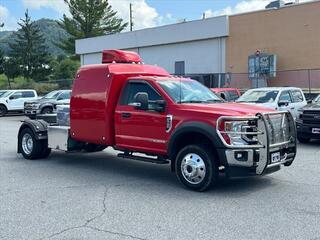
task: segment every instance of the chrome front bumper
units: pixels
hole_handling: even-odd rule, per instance
[[[276,112],[257,114],[256,116],[248,117],[220,117],[217,122],[217,132],[225,148],[225,156],[228,167],[237,167],[250,168],[255,170],[255,174],[259,175],[265,173],[268,168],[273,168],[283,164],[290,163],[294,160],[296,153],[296,129],[294,120],[291,114],[285,110],[281,112]],[[219,125],[225,121],[249,121],[252,120],[257,120],[257,132],[239,132],[238,135],[257,135],[258,142],[254,144],[242,145],[229,145],[222,135],[227,133],[219,130]],[[280,156],[276,162],[271,161],[271,154],[276,154]],[[272,117],[278,117],[278,121],[280,119],[280,127],[273,123]],[[280,135],[280,139],[278,139]]]

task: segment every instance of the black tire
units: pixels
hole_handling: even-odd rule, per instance
[[[51,114],[53,111],[54,110],[50,107],[45,107],[41,110],[41,114]]]
[[[186,187],[193,190],[198,191],[203,191],[207,190],[212,186],[217,183],[218,179],[218,173],[217,160],[215,156],[212,151],[205,147],[201,145],[188,145],[180,150],[176,158],[175,165],[176,173],[177,177],[182,184]],[[188,179],[187,174],[194,174],[191,172],[195,173],[192,179],[186,180]]]
[[[7,113],[7,109],[4,105],[0,105],[0,117],[5,116]]]
[[[83,149],[87,152],[96,152],[103,151],[106,147],[102,145],[93,144],[89,143],[88,143],[84,145]]]
[[[51,152],[51,148],[48,148],[48,140],[41,140],[41,141],[43,145],[42,147],[42,151],[40,155],[39,154],[39,158],[43,158],[43,159],[48,157],[49,156]]]
[[[40,158],[40,157],[43,152],[44,146],[43,141],[37,141],[33,132],[30,128],[26,128],[22,130],[19,136],[19,141],[18,141],[20,145],[19,147],[24,158],[30,160],[32,160]],[[30,140],[32,143],[32,148],[31,146],[27,147],[29,146],[24,147],[23,145]],[[25,140],[24,141],[24,136],[27,139]]]
[[[310,138],[307,138],[299,136],[297,138],[300,143],[309,143],[310,142]]]

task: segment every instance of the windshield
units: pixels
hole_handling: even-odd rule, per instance
[[[223,102],[223,100],[221,99],[206,87],[200,83],[194,80],[189,79],[191,80],[181,80],[183,81],[174,80],[158,81],[158,83],[164,90],[172,99],[174,102],[179,103],[200,103],[219,102]]]
[[[14,91],[6,91],[3,93],[2,94],[0,97],[7,97]]]
[[[320,95],[318,95],[314,100],[314,102],[320,103]]]
[[[57,97],[60,93],[59,91],[53,91],[49,93],[44,96],[43,98],[48,99],[53,99]]]
[[[274,102],[278,94],[278,91],[274,90],[250,90],[246,92],[235,102],[241,102],[258,103],[270,103]]]
[[[3,96],[6,91],[5,90],[1,90],[0,92],[0,96],[1,98],[2,94]]]

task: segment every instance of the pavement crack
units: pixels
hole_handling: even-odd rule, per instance
[[[143,240],[147,240],[146,238],[142,238],[134,236],[130,234],[126,234],[112,231],[102,229],[90,226],[88,226],[86,227],[96,231],[103,232],[119,236],[124,237],[128,237],[134,239]]]
[[[64,233],[71,230],[83,228],[85,226],[76,226],[74,227],[70,227],[62,230],[58,232],[54,233],[47,237],[43,237],[38,240],[49,239],[55,237]]]
[[[106,208],[106,202],[108,190],[108,189],[105,185],[105,189],[103,197],[102,204],[103,208],[101,213],[87,220],[84,226],[88,226],[89,224],[90,223],[97,219],[101,217],[105,214],[107,209]]]

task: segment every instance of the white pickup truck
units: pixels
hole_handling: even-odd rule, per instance
[[[32,100],[36,100],[38,97],[36,90],[24,89],[22,90],[6,90],[0,97],[0,117],[5,115],[9,112],[19,112],[24,110],[24,102]]]

